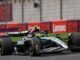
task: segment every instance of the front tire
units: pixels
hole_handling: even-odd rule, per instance
[[[35,56],[40,55],[40,49],[41,43],[39,38],[35,37],[33,38],[31,38],[29,46],[29,55],[31,56]]]

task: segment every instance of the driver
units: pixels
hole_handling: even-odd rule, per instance
[[[39,32],[40,31],[40,27],[36,26],[35,26],[31,28],[30,34],[32,34],[36,32]]]
[[[31,28],[29,33],[30,33],[31,36],[34,37],[32,36],[43,37],[44,36],[43,32],[39,29],[41,28],[37,26],[35,26]]]

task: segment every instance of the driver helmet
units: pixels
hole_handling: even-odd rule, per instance
[[[31,29],[31,33],[37,32],[40,31],[40,27],[36,26],[33,26]]]
[[[36,26],[34,26],[34,30],[35,32],[40,31],[40,27]]]

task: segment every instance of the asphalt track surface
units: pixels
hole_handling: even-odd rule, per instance
[[[64,52],[56,53],[51,53],[43,54],[40,56],[33,56],[33,57],[21,55],[14,55],[16,54],[4,56],[0,56],[0,60],[80,60],[80,52],[74,53],[76,52],[65,51]]]

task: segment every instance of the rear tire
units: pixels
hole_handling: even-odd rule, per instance
[[[11,55],[13,51],[13,45],[11,39],[8,37],[4,37],[0,39],[1,45],[1,55]]]
[[[68,49],[69,47],[70,51],[75,52],[79,52],[80,48],[76,48],[76,47],[80,47],[80,34],[78,33],[73,33],[69,36],[68,37]]]

